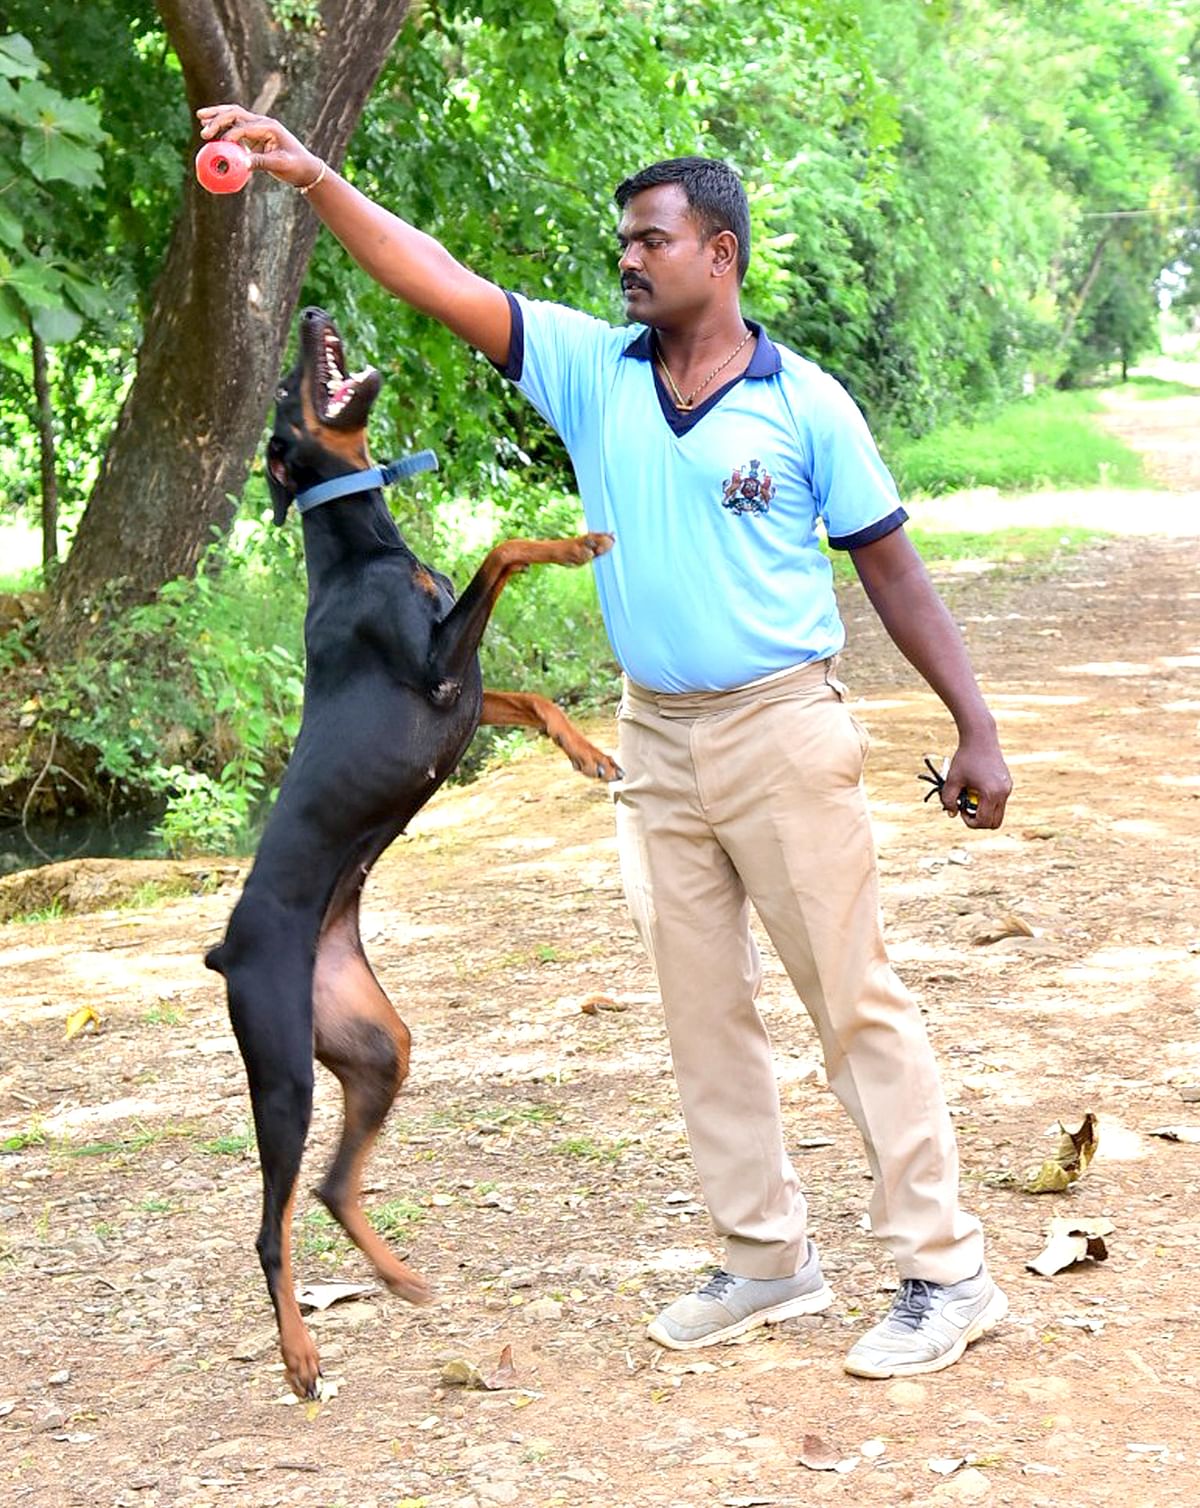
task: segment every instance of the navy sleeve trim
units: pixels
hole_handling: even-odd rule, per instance
[[[904,507],[899,507],[890,514],[871,525],[849,536],[839,537],[828,536],[828,543],[831,548],[841,550],[851,550],[865,546],[893,532],[900,527],[909,519]]]
[[[511,320],[510,341],[507,360],[504,364],[492,363],[505,379],[518,383],[523,375],[524,361],[524,322],[520,304],[511,292],[504,290],[509,306]]]

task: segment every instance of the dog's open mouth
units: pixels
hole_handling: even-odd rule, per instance
[[[330,428],[351,430],[365,427],[369,412],[379,392],[381,380],[377,370],[369,366],[354,372],[347,371],[343,344],[332,321],[320,311],[308,310],[302,330],[302,340],[306,366],[312,377],[313,402],[319,421]]]

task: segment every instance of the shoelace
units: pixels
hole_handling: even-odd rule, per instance
[[[932,1305],[932,1291],[935,1285],[928,1281],[908,1279],[902,1282],[888,1318],[906,1329],[917,1330]]]
[[[735,1276],[722,1270],[717,1270],[700,1291],[700,1297],[709,1297],[719,1300],[723,1299],[725,1295],[734,1284],[736,1280]]]

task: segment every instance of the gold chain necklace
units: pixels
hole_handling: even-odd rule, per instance
[[[721,371],[730,365],[751,338],[754,332],[748,327],[741,341],[703,380],[686,398],[676,384],[660,350],[656,349],[659,366],[667,380],[675,400],[678,409],[685,412],[691,410],[697,397]]]

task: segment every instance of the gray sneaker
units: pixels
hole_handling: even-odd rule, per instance
[[[843,1367],[854,1376],[877,1379],[908,1376],[938,1371],[956,1362],[971,1343],[993,1328],[1008,1312],[1008,1300],[983,1268],[973,1277],[948,1286],[911,1278],[902,1282],[888,1316],[858,1340],[848,1354]]]
[[[820,1312],[828,1307],[834,1296],[824,1280],[815,1246],[809,1241],[806,1262],[794,1276],[777,1279],[750,1279],[718,1270],[697,1293],[680,1298],[664,1309],[648,1327],[647,1336],[665,1347],[677,1350],[695,1349],[726,1341],[764,1323]]]

